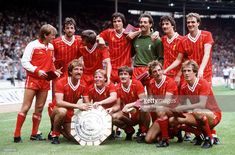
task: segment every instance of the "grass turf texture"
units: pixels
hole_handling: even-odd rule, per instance
[[[235,145],[235,123],[234,118],[235,112],[223,112],[222,120],[218,126],[216,127],[217,133],[221,140],[222,144],[218,145],[214,145],[212,149],[203,149],[199,146],[195,146],[189,142],[184,142],[180,144],[176,143],[176,139],[171,140],[169,148],[156,148],[154,144],[139,144],[134,140],[130,142],[124,141],[125,134],[123,134],[123,138],[112,141],[106,141],[99,146],[82,146],[69,142],[61,136],[60,138],[61,144],[59,145],[51,145],[49,140],[45,141],[39,142],[29,140],[32,125],[31,120],[32,112],[30,111],[23,126],[22,131],[22,135],[23,143],[13,143],[13,134],[15,126],[15,121],[17,112],[11,113],[4,113],[0,114],[0,125],[1,123],[0,132],[0,155],[5,154],[23,154],[21,155],[34,154],[53,155],[68,154],[103,155],[109,154],[116,155],[126,155],[130,154],[131,155],[135,154],[148,155],[155,154],[168,155],[175,154],[184,155],[188,154],[192,155],[207,154],[219,154],[217,155],[226,154],[233,154],[233,149]],[[41,124],[40,129],[45,137],[46,137],[50,128],[49,122],[49,118],[47,114],[46,108],[45,107]],[[216,95],[235,95],[235,91],[228,90],[222,87],[215,87],[214,91]]]

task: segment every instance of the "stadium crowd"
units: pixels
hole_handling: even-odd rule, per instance
[[[11,67],[7,64],[15,64],[15,71],[25,72],[21,69],[19,71],[20,65],[19,61],[28,42],[33,39],[37,37],[40,26],[46,23],[52,24],[58,29],[58,19],[55,13],[51,11],[32,9],[34,8],[23,8],[20,10],[2,10],[0,13],[0,73],[0,79],[6,79],[10,77]],[[235,41],[234,35],[234,19],[223,19],[219,18],[213,19],[205,19],[205,17],[202,21],[204,26],[200,29],[210,30],[212,32],[215,42],[213,49],[213,72],[214,76],[223,76],[222,70],[224,65],[232,65],[235,61],[235,48],[233,45]],[[92,29],[98,32],[102,31],[111,25],[109,18],[110,18],[107,13],[99,13],[94,10],[90,10],[89,12],[81,12],[80,14],[76,14],[75,18],[78,24],[77,27],[78,33],[85,29]],[[134,25],[138,25],[138,17],[130,14],[126,15],[128,23],[130,23]],[[155,30],[160,30],[158,23],[159,18],[154,17],[155,25]],[[178,32],[182,35],[182,26],[177,27]],[[176,20],[178,26],[181,22],[181,19]],[[18,73],[14,73],[20,75],[23,73]]]

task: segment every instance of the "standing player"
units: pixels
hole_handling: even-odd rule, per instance
[[[176,84],[174,80],[171,78],[164,75],[163,74],[163,68],[161,63],[157,61],[153,61],[149,63],[149,72],[152,78],[154,78],[150,81],[149,90],[149,97],[151,97],[158,100],[153,106],[153,108],[151,114],[153,115],[152,120],[153,123],[148,132],[145,138],[146,142],[150,143],[157,139],[157,135],[159,131],[157,130],[160,126],[161,132],[161,140],[157,146],[160,147],[167,147],[169,144],[169,136],[168,132],[169,126],[169,116],[172,116],[172,113],[170,112],[170,108],[174,108],[176,106],[177,102],[178,89]]]
[[[110,61],[109,52],[108,48],[104,45],[97,43],[96,38],[97,35],[96,34],[93,30],[84,30],[81,36],[83,45],[79,47],[79,50],[82,57],[83,55],[84,67],[84,73],[82,78],[86,83],[89,87],[89,85],[93,84],[93,76],[94,72],[98,69],[102,69],[104,68],[107,74],[107,83],[110,83],[111,67],[112,69]]]
[[[20,112],[18,113],[15,131],[14,134],[14,142],[16,143],[21,142],[21,129],[24,122],[27,114],[32,104],[34,96],[36,97],[35,108],[34,112],[32,116],[32,121],[33,125],[30,140],[46,140],[42,136],[42,134],[38,132],[39,125],[41,120],[42,111],[45,104],[48,92],[50,88],[50,83],[45,79],[49,78],[46,72],[50,71],[54,71],[58,77],[60,73],[56,71],[53,62],[53,50],[54,50],[53,46],[50,42],[54,39],[57,32],[55,28],[49,24],[46,24],[41,27],[39,34],[39,39],[31,42],[26,46],[24,54],[21,61],[23,66],[27,72],[27,76],[25,86],[25,90],[23,103]]]
[[[113,28],[102,31],[99,35],[99,36],[103,38],[106,43],[107,41],[107,43],[109,47],[110,56],[112,68],[111,79],[110,79],[113,83],[117,83],[120,82],[119,79],[118,72],[118,68],[122,66],[126,66],[131,67],[131,46],[132,48],[131,42],[128,38],[126,34],[124,34],[125,28],[124,30],[124,25],[126,25],[126,21],[125,16],[121,13],[117,12],[112,15],[111,19],[112,25],[113,23]]]
[[[124,129],[126,133],[126,140],[132,140],[132,136],[135,132],[134,128],[132,127],[136,125],[137,124],[141,125],[140,126],[141,132],[146,134],[148,129],[149,123],[149,118],[146,113],[142,112],[140,112],[139,108],[136,108],[136,104],[137,106],[140,100],[145,98],[145,95],[144,88],[140,81],[133,79],[132,81],[132,72],[133,72],[131,68],[127,66],[124,66],[119,68],[118,73],[120,80],[120,82],[117,87],[117,92],[118,96],[117,103],[112,107],[106,110],[112,115],[113,120],[113,124],[120,128]]]
[[[63,75],[60,78],[67,76],[68,70],[67,72],[68,66],[68,64],[74,59],[79,58],[79,47],[81,44],[81,37],[77,35],[73,35],[75,34],[76,27],[76,23],[74,19],[69,17],[68,17],[66,18],[65,18],[63,26],[64,35],[63,35],[60,37],[55,39],[52,43],[54,47],[55,66],[57,68],[62,68]]]
[[[158,39],[154,41],[151,40],[151,34],[153,33],[151,30],[154,24],[152,16],[149,14],[142,14],[139,18],[139,24],[141,31],[140,35],[133,40],[133,45],[135,53],[134,62],[134,69],[133,76],[134,78],[138,78],[145,73],[148,69],[148,63],[154,60],[158,60],[161,62],[163,62],[163,48],[162,43],[160,39]],[[144,80],[143,78],[143,84],[146,85],[150,81],[145,78]]]
[[[182,54],[183,51],[182,42],[183,37],[179,35],[176,31],[176,23],[174,19],[170,16],[162,16],[159,24],[165,34],[161,39],[162,39],[162,41],[164,49],[164,63],[163,68],[165,69],[171,65],[175,60],[177,58],[178,54]],[[179,83],[181,76],[180,66],[177,67],[169,71],[167,74],[169,77],[174,78],[178,85],[179,85]]]
[[[202,78],[198,78],[197,76],[198,72],[198,68],[199,68],[196,62],[192,60],[188,60],[182,64],[182,71],[186,82],[181,88],[180,94],[181,96],[181,100],[189,100],[191,104],[184,105],[180,105],[175,108],[176,111],[183,112],[190,110],[192,110],[192,113],[185,113],[186,118],[177,118],[178,123],[188,125],[192,127],[195,127],[203,133],[205,137],[205,140],[203,144],[202,144],[202,148],[208,148],[212,147],[213,144],[212,129],[220,122],[221,118],[221,111],[216,101],[209,82],[206,80]],[[201,144],[200,142],[195,143],[197,144]]]
[[[226,65],[225,65],[222,71],[223,72],[223,76],[225,84],[225,87],[228,87],[229,80],[230,68]]]
[[[188,59],[191,59],[195,61],[200,66],[198,71],[198,75],[196,75],[200,78],[202,78],[206,79],[211,85],[212,79],[212,46],[214,42],[212,36],[211,32],[206,31],[202,30],[199,29],[199,24],[200,26],[201,20],[200,15],[196,13],[189,13],[186,17],[187,22],[187,26],[189,33],[184,38],[182,42],[184,55],[187,55]],[[177,56],[177,58],[173,64],[167,68],[165,72],[169,71],[179,65],[182,60],[183,56],[183,54]]]
[[[59,137],[61,132],[68,140],[74,141],[73,135],[72,137],[70,133],[71,129],[71,119],[74,113],[74,109],[85,110],[91,109],[91,105],[85,104],[89,102],[87,94],[85,90],[86,90],[86,86],[85,86],[83,81],[81,80],[80,80],[83,73],[83,63],[81,60],[75,59],[69,63],[68,68],[68,77],[64,77],[57,81],[56,80],[55,91],[55,100],[54,98],[53,103],[51,106],[52,111],[50,111],[50,116],[53,123],[52,139],[51,143],[54,144],[60,144]],[[80,104],[77,104],[77,102],[81,96],[84,98],[84,103]]]
[[[235,80],[235,64],[234,62],[230,70],[230,77],[229,75],[230,81],[230,86],[231,90],[234,90]]]

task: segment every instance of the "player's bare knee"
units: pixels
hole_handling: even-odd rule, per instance
[[[57,108],[57,115],[62,116],[66,116],[67,112],[67,109],[65,108],[59,107],[61,108]]]

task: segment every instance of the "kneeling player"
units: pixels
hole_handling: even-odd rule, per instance
[[[147,113],[141,112],[140,112],[139,108],[136,108],[136,106],[139,102],[138,101],[139,99],[143,99],[147,96],[145,96],[144,88],[140,81],[132,79],[132,75],[133,71],[130,67],[124,66],[118,69],[118,74],[121,82],[118,85],[116,89],[117,89],[117,93],[118,97],[117,102],[114,106],[108,109],[107,109],[112,116],[113,120],[113,124],[120,128],[124,129],[126,133],[126,140],[132,140],[132,136],[135,132],[133,126],[139,124],[141,129],[142,135],[146,134],[148,129],[149,123],[149,117]]]
[[[86,88],[83,81],[80,80],[83,72],[83,62],[76,59],[73,59],[68,66],[68,77],[65,77],[57,81],[55,87],[55,99],[54,99],[50,109],[54,109],[50,112],[50,116],[53,123],[52,140],[51,144],[58,144],[60,143],[59,138],[61,132],[66,139],[74,141],[72,140],[74,140],[73,135],[72,137],[70,133],[71,129],[71,117],[72,117],[74,113],[74,109],[84,110],[88,110],[92,107],[85,103],[89,102],[87,94],[85,90]],[[81,104],[77,104],[77,102],[82,95],[85,102]]]
[[[115,103],[117,99],[117,94],[116,89],[113,83],[111,81],[108,85],[107,80],[108,79],[107,76],[106,71],[102,69],[99,69],[95,71],[94,76],[94,84],[93,84],[88,88],[89,100],[93,103],[93,107],[95,107],[95,108],[100,105],[105,109],[107,109],[113,106]],[[110,139],[114,139],[114,131],[113,131],[109,138]]]
[[[221,111],[215,99],[213,92],[209,83],[205,79],[201,79],[197,78],[198,70],[198,66],[196,62],[192,60],[187,60],[189,61],[184,62],[182,66],[182,71],[186,82],[181,88],[180,92],[182,103],[183,103],[188,99],[191,104],[184,105],[180,105],[175,108],[176,112],[184,112],[192,109],[192,113],[185,113],[186,118],[178,118],[171,121],[173,122],[177,122],[182,125],[184,129],[195,134],[196,136],[196,145],[200,145],[203,141],[200,137],[200,132],[205,136],[205,140],[203,144],[202,143],[202,148],[208,148],[212,147],[213,139],[211,130],[220,122],[221,118]]]
[[[149,143],[154,142],[157,137],[158,132],[159,134],[159,127],[161,131],[161,139],[157,147],[167,147],[169,144],[169,136],[168,132],[169,122],[168,117],[173,115],[171,111],[171,108],[177,104],[177,99],[178,91],[176,82],[172,79],[163,74],[163,70],[162,65],[159,61],[153,61],[149,63],[149,72],[153,79],[150,81],[149,90],[149,96],[148,100],[153,99],[154,99],[155,103],[151,105],[147,104],[143,104],[142,108],[146,110],[151,110],[152,121],[153,123],[146,135],[145,139],[147,143]]]

